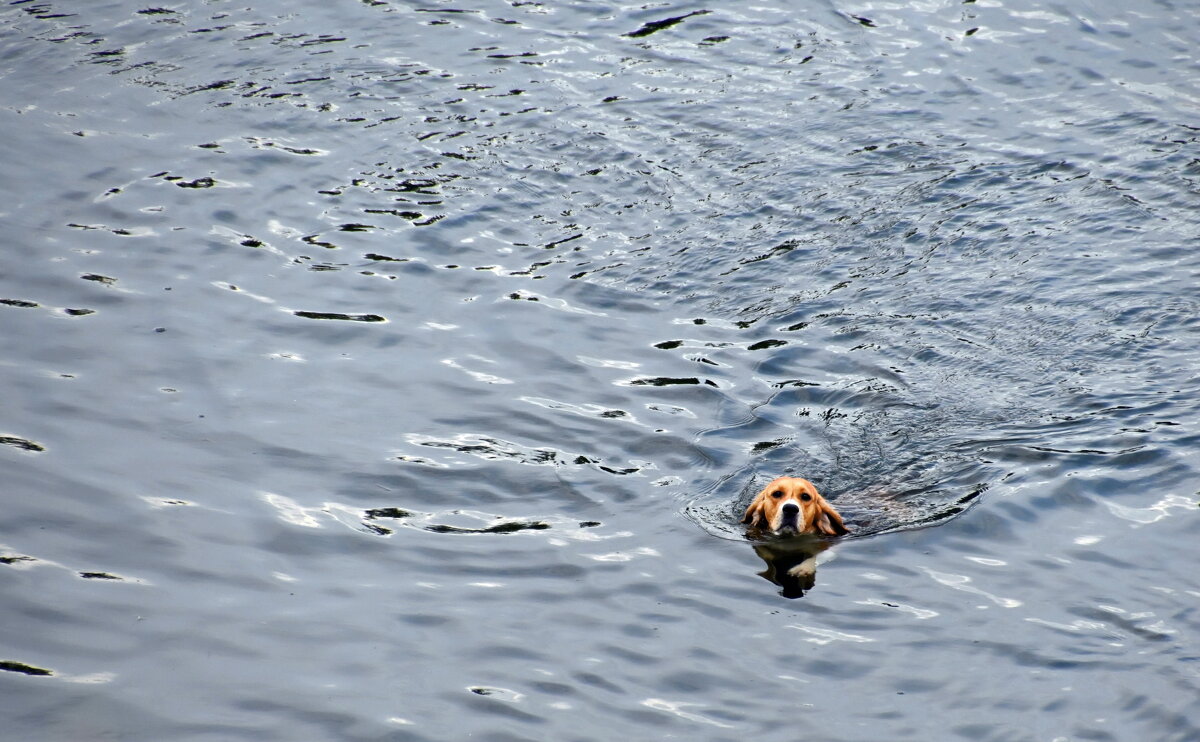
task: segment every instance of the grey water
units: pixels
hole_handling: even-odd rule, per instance
[[[1200,739],[1200,577],[1195,565],[1200,476],[1200,14],[1194,2],[975,0],[628,4],[575,0],[198,0],[194,2],[7,0],[0,9],[0,698],[3,738],[17,740],[977,740],[1049,742]],[[755,489],[780,473],[810,478],[852,529],[819,556],[815,585],[798,598],[772,583],[737,519]]]

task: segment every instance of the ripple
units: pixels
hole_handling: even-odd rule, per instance
[[[8,178],[0,184],[10,256],[0,281],[4,334],[5,628],[23,648],[5,660],[16,737],[280,738],[520,739],[813,737],[1006,739],[1026,733],[1019,718],[1036,714],[1048,738],[1191,739],[1196,726],[1171,706],[1195,670],[1194,540],[1198,380],[1194,88],[1185,79],[1196,19],[1160,6],[1113,8],[1094,18],[1029,2],[873,5],[799,16],[788,2],[682,8],[519,2],[476,8],[387,2],[133,6],[49,2],[5,5],[7,75],[0,76]],[[855,529],[821,553],[816,587],[798,591],[763,581],[764,562],[737,517],[763,481],[789,472],[813,479]]]
[[[8,435],[0,435],[0,445],[13,447],[25,452],[41,453],[46,451],[45,446],[35,442],[18,436]]]

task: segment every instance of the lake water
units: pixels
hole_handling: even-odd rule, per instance
[[[9,740],[795,740],[1195,741],[1200,738],[1200,582],[1195,561],[1200,482],[1200,13],[1193,2],[767,2],[744,4],[387,0],[150,3],[17,0],[0,7],[0,220],[0,473],[0,708]],[[783,597],[736,521],[755,487],[784,472],[812,479],[853,529],[822,555],[815,586],[800,598]]]

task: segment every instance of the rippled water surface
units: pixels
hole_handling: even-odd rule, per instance
[[[1200,740],[1200,579],[1196,575],[1200,369],[1200,16],[1193,3],[879,2],[650,3],[396,0],[139,3],[17,0],[0,7],[0,224],[0,473],[0,701],[7,738],[26,740],[1028,740]],[[784,472],[813,479],[853,530],[821,555],[814,589],[785,598],[736,521],[756,487]]]

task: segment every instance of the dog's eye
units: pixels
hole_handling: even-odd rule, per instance
[[[806,502],[811,500],[812,498],[810,494],[808,493],[802,493],[800,497],[801,500]]]
[[[783,492],[778,490],[771,493],[771,497],[775,499],[779,499],[783,496]]]

